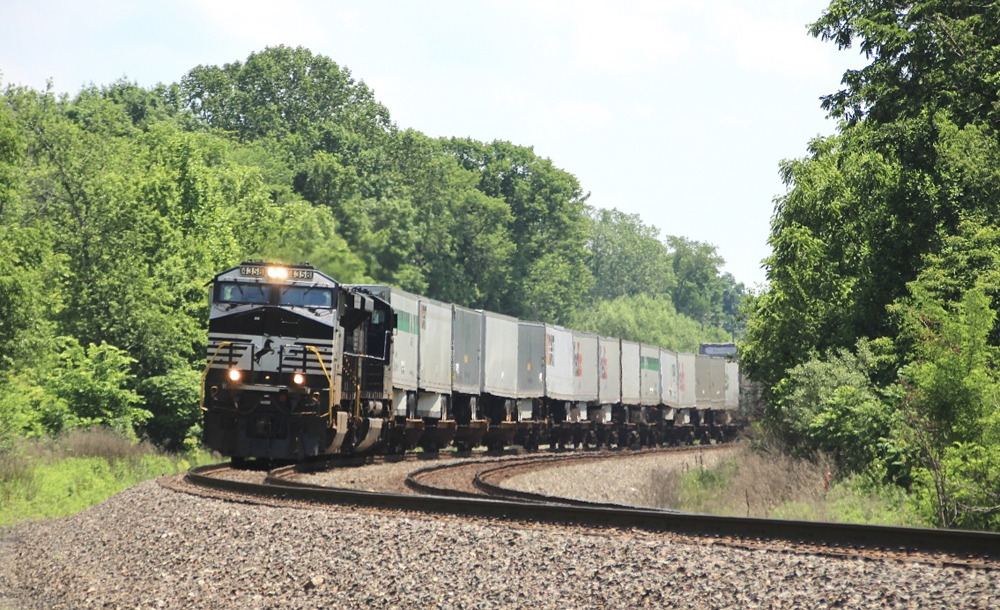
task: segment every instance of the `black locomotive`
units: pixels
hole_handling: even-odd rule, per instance
[[[212,281],[208,344],[208,361],[202,384],[205,440],[208,447],[233,458],[298,458],[350,449],[364,452],[382,439],[382,404],[390,396],[389,377],[390,344],[396,316],[386,302],[344,286],[309,265],[281,265],[249,260],[216,276]]]

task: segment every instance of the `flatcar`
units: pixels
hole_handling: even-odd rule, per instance
[[[209,284],[210,315],[201,404],[206,446],[238,461],[250,458],[296,460],[329,453],[400,452],[418,446],[430,451],[452,446],[466,450],[482,444],[493,449],[517,445],[533,450],[544,444],[559,447],[616,447],[728,439],[737,431],[738,364],[726,358],[672,352],[661,348],[449,304],[384,285],[343,285],[308,264],[288,265],[251,260],[218,274]]]

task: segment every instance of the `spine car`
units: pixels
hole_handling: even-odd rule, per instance
[[[206,446],[234,459],[298,459],[330,453],[399,452],[419,445],[431,451],[452,445],[465,450],[481,444],[496,449],[515,444],[532,450],[543,444],[554,446],[629,446],[728,439],[737,429],[735,414],[739,396],[738,365],[729,359],[682,353],[444,303],[383,285],[343,285],[308,264],[286,265],[250,260],[217,275],[211,282],[207,359],[201,390]]]

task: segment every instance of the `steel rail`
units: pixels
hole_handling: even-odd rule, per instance
[[[502,461],[512,461],[496,459],[478,460],[474,462],[457,464],[453,463],[425,467],[409,473],[405,481],[406,486],[424,495],[434,495],[450,497],[483,498],[483,494],[474,493],[427,484],[419,480],[420,476],[451,469],[469,467],[473,464],[481,465],[498,463]],[[514,460],[519,464],[524,464],[526,460]]]
[[[268,483],[262,484],[216,478],[210,474],[227,465],[193,467],[186,476],[188,483],[217,490],[296,501],[456,515],[595,527],[666,531],[689,535],[778,540],[802,544],[814,544],[827,547],[900,552],[915,551],[950,554],[964,559],[979,558],[1000,559],[1000,534],[989,532],[849,524],[719,516],[673,512],[655,509],[571,505],[500,499],[370,492],[360,490],[322,487],[269,476]]]

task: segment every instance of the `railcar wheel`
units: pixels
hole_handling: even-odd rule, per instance
[[[532,452],[537,452],[539,447],[538,436],[536,432],[532,430],[528,435],[524,442],[523,447],[525,451]]]

